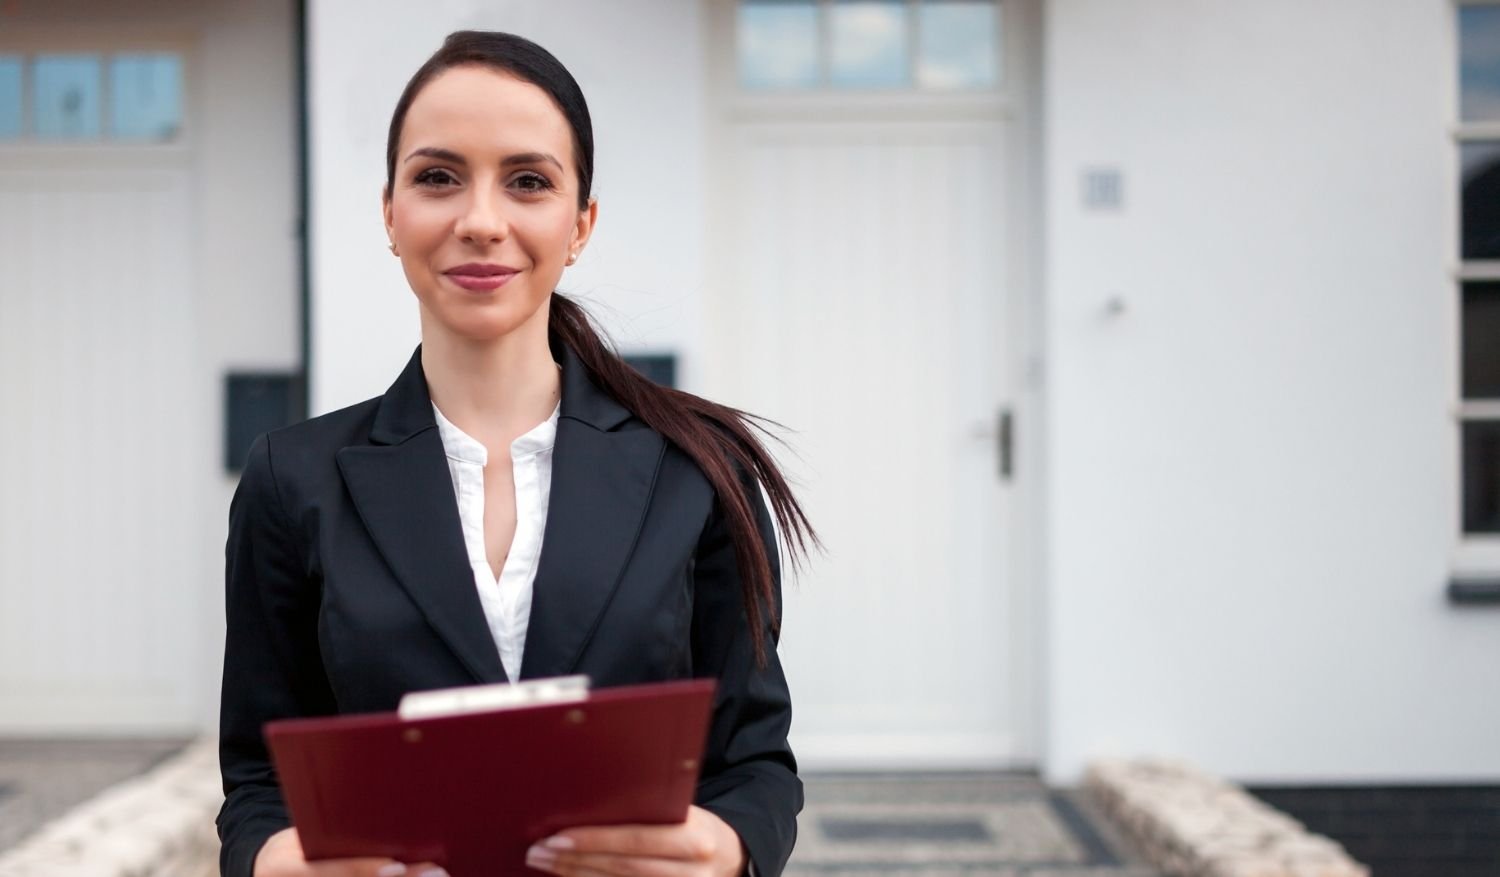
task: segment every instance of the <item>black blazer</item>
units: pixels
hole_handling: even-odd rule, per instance
[[[392,710],[406,691],[507,681],[472,580],[445,454],[434,421],[419,350],[384,396],[261,436],[253,446],[231,505],[226,555],[226,638],[221,709],[220,761],[226,799],[218,818],[225,877],[250,877],[255,856],[268,836],[290,824],[261,731],[264,722],[281,717]],[[691,459],[594,385],[572,351],[553,346],[563,374],[549,507],[520,675],[523,679],[580,673],[600,687],[712,675],[719,684],[696,801],[736,829],[760,875],[779,875],[794,843],[803,790],[787,740],[790,718],[789,690],[773,651],[764,670],[754,664],[732,543],[709,482]],[[779,592],[779,565],[771,523],[757,487],[753,500]],[[496,873],[522,873],[519,863],[496,863]]]

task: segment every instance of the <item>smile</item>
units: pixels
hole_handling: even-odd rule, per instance
[[[502,286],[509,281],[512,276],[519,273],[517,269],[500,264],[471,262],[453,267],[443,272],[455,285],[470,291],[490,291]]]

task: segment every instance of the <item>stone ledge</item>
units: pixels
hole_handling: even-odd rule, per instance
[[[1262,802],[1235,785],[1175,760],[1140,759],[1097,761],[1087,769],[1083,788],[1138,845],[1149,861],[1170,877],[1370,877],[1369,869],[1353,860],[1336,841],[1309,833],[1302,824]]]
[[[206,739],[194,743],[150,771],[109,788],[45,826],[13,848],[0,853],[0,877],[205,877],[217,873],[218,840],[213,822],[223,798],[219,782],[216,740]]]

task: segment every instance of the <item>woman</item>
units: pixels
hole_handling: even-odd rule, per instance
[[[604,346],[581,309],[553,289],[588,242],[598,211],[590,192],[594,150],[588,110],[576,83],[556,59],[535,44],[505,33],[454,33],[408,83],[390,123],[383,211],[390,243],[420,304],[422,343],[401,375],[382,397],[263,436],[253,446],[231,508],[227,558],[227,634],[222,701],[221,762],[226,798],[219,820],[224,875],[266,877],[442,873],[426,864],[370,859],[307,863],[289,820],[261,734],[262,723],[281,717],[390,710],[406,691],[577,673],[589,674],[597,687],[698,676],[717,677],[718,690],[697,796],[685,822],[671,826],[577,827],[540,841],[523,865],[561,875],[775,875],[793,846],[802,789],[786,738],[791,702],[775,652],[780,598],[774,531],[760,487],[798,554],[816,536],[743,413],[647,382]],[[495,873],[522,873],[523,862],[496,862]]]

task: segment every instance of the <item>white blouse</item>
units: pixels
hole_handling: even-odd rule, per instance
[[[466,551],[487,623],[496,644],[506,673],[513,683],[519,678],[529,620],[533,589],[549,503],[553,452],[560,402],[548,419],[512,442],[511,449],[517,526],[498,581],[493,574],[486,555],[484,531],[484,468],[487,462],[487,448],[445,418],[434,403],[433,410],[454,487]]]

